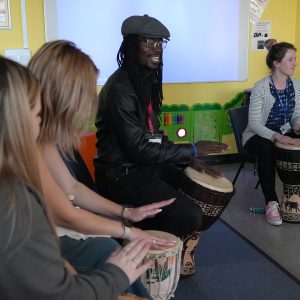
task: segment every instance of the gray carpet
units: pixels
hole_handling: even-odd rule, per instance
[[[211,228],[202,235],[196,255],[197,273],[190,277],[185,279],[180,279],[175,295],[176,300],[183,299],[194,300],[256,300],[295,300],[300,298],[300,285],[286,273],[233,230],[221,221],[217,221]]]
[[[242,171],[236,183],[236,193],[225,210],[222,215],[222,219],[272,259],[293,276],[300,281],[300,224],[292,223],[285,223],[281,226],[273,226],[267,223],[264,215],[258,214],[257,216],[249,212],[249,207],[264,207],[264,202],[262,193],[259,187],[256,191],[254,188],[258,178],[253,175],[253,164],[248,164]],[[232,179],[238,166],[236,165],[221,165],[216,168],[221,169],[228,179]],[[278,178],[276,178],[276,188],[279,198],[282,192],[282,184]]]

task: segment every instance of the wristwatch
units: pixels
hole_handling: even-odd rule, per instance
[[[128,239],[131,233],[132,229],[132,225],[128,222],[126,224],[122,223],[122,224],[124,231],[121,237],[120,238],[125,240]]]

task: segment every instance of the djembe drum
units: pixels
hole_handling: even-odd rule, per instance
[[[277,173],[283,184],[283,191],[281,199],[279,200],[280,212],[283,221],[287,222],[298,223],[300,222],[300,139],[295,139],[296,145],[287,145],[277,142],[275,143],[276,167]]]
[[[160,231],[149,230],[148,232],[158,237],[168,239],[176,240],[178,242],[173,246],[163,250],[150,250],[144,259],[144,262],[150,260],[154,260],[154,265],[145,272],[141,277],[142,282],[147,289],[154,300],[164,300],[169,299],[174,296],[174,293],[178,284],[180,273],[180,267],[182,247],[182,241],[177,237],[169,233]]]
[[[215,178],[205,173],[201,173],[190,167],[186,167],[181,185],[181,189],[184,194],[195,202],[202,207],[203,219],[200,231],[206,230],[212,225],[213,225],[218,218],[224,210],[228,204],[235,192],[235,190],[232,184],[229,180],[224,177],[219,177]]]
[[[190,167],[187,167],[184,171],[183,179],[181,183],[181,189],[182,193],[191,199],[201,207],[203,216],[201,228],[199,230],[183,236],[183,243],[182,260],[181,275],[184,277],[194,274],[195,270],[194,253],[199,240],[201,231],[207,230],[208,228],[212,226],[224,210],[228,204],[235,192],[235,190],[231,182],[224,177],[215,178],[205,173],[201,173]]]

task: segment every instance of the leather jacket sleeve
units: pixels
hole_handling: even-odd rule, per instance
[[[100,154],[102,149],[109,151],[119,151],[123,152],[123,162],[142,163],[159,163],[163,162],[178,163],[184,163],[189,161],[192,154],[192,148],[191,144],[175,144],[171,142],[155,143],[151,143],[145,138],[145,134],[149,132],[147,118],[147,109],[141,105],[129,81],[123,78],[117,82],[111,82],[101,91],[100,98],[100,106],[102,107],[98,113],[97,122],[100,118],[103,122],[99,122],[97,128],[100,124],[100,131],[99,135],[105,134],[105,127],[111,127],[111,131],[112,137],[105,139],[108,144],[100,143]],[[158,131],[159,124],[157,116],[153,114],[153,121],[156,133]],[[114,149],[107,149],[114,144]],[[109,120],[104,118],[109,115]]]

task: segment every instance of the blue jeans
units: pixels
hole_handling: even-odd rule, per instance
[[[60,238],[60,247],[61,253],[64,258],[71,263],[78,273],[83,274],[87,274],[97,268],[101,268],[101,266],[114,251],[121,245],[114,240],[114,239],[106,237],[99,237],[76,240],[77,239],[72,239],[66,236]],[[126,291],[134,294],[138,296],[148,298],[146,299],[151,299],[148,291],[143,285],[140,279],[137,279]]]

